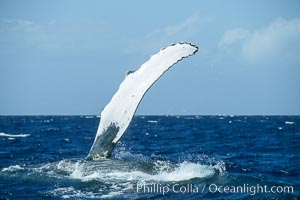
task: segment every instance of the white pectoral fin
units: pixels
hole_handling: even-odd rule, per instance
[[[120,84],[119,88],[110,101],[101,112],[101,118],[97,133],[92,147],[87,158],[89,159],[106,158],[110,156],[113,149],[116,144],[128,127],[137,108],[144,95],[151,87],[165,72],[179,61],[196,53],[198,49],[198,47],[190,43],[182,43],[173,44],[165,48],[161,49],[158,53],[154,55],[136,71],[129,71],[126,73],[125,80]]]

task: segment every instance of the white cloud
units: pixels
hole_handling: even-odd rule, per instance
[[[223,47],[228,45],[232,45],[239,42],[244,40],[244,39],[248,37],[249,33],[249,31],[244,29],[238,28],[234,28],[236,29],[227,30],[223,35],[219,43],[219,47]]]
[[[0,19],[0,45],[7,49],[11,49],[26,48],[43,50],[55,52],[79,52],[92,49],[99,48],[100,43],[95,43],[94,38],[99,38],[98,34],[99,36],[104,32],[105,28],[102,28],[101,23],[97,24],[91,23],[78,24],[78,25],[60,23],[53,20],[48,21],[50,22],[36,23],[38,22],[22,19]]]
[[[288,20],[282,19],[277,19],[265,27],[255,30],[251,31],[239,28],[235,29],[227,30],[223,35],[219,43],[219,47],[224,49],[224,47],[228,48],[233,46],[233,44],[238,44],[238,52],[245,60],[255,62],[271,62],[278,59],[292,61],[299,61],[300,41],[300,18]]]
[[[25,48],[29,47],[36,46],[38,39],[39,41],[42,33],[43,33],[42,28],[42,27],[30,20],[18,19],[0,19],[0,47],[4,47],[2,48],[6,50],[4,51],[9,51],[13,49],[15,50],[21,48]]]
[[[20,31],[28,31],[35,30],[39,27],[32,21],[28,20],[17,19],[19,20],[9,19],[1,19],[0,22],[0,31],[3,32]]]
[[[147,35],[148,38],[160,36],[161,37],[173,37],[177,35],[184,35],[186,36],[191,35],[195,33],[195,26],[199,23],[201,22],[200,16],[197,14],[193,14],[195,15],[190,16],[183,21],[177,24],[164,27],[160,29],[157,29],[151,32]]]
[[[252,60],[258,60],[258,61],[262,60],[271,59],[276,57],[280,57],[289,59],[293,59],[299,57],[300,43],[300,19],[287,20],[281,19],[277,19],[272,23],[268,26],[260,30],[254,31],[251,37],[247,38],[244,43],[242,47],[242,52],[245,58]]]
[[[194,14],[184,19],[180,22],[176,24],[172,25],[170,25],[156,29],[148,33],[144,39],[143,38],[144,47],[147,52],[147,54],[152,53],[156,51],[160,48],[170,44],[171,43],[185,41],[189,41],[193,42],[193,38],[197,36],[197,35],[201,29],[200,28],[201,24],[206,22],[207,19],[203,18],[201,18],[198,14]]]
[[[167,36],[174,36],[178,34],[180,34],[191,35],[195,33],[195,27],[201,20],[199,16],[200,15],[195,14],[185,19],[183,22],[176,25],[164,27],[163,31],[166,35]]]

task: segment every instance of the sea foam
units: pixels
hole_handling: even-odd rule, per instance
[[[12,138],[19,137],[27,137],[31,135],[29,134],[11,134],[3,133],[4,132],[0,133],[0,136],[5,137],[14,137]]]

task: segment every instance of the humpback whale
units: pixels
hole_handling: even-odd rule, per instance
[[[198,50],[197,46],[191,43],[182,42],[180,43],[172,44],[167,47],[163,48],[156,54],[152,55],[150,59],[145,63],[136,71],[129,71],[126,73],[125,80],[120,84],[119,88],[112,98],[110,102],[106,105],[102,111],[99,126],[93,144],[87,157],[87,160],[96,160],[109,158],[113,149],[128,127],[138,107],[138,106],[145,94],[151,87],[165,72],[179,61],[190,56],[195,54]]]

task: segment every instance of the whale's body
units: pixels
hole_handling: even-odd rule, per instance
[[[177,43],[162,49],[156,54],[154,55],[136,71],[129,71],[126,75],[125,80],[120,85],[118,90],[114,95],[111,100],[102,111],[100,122],[94,142],[86,159],[93,160],[104,159],[109,157],[114,147],[126,130],[129,125],[140,102],[145,94],[151,87],[168,69],[181,60],[196,53],[198,49],[198,47],[190,43]]]

